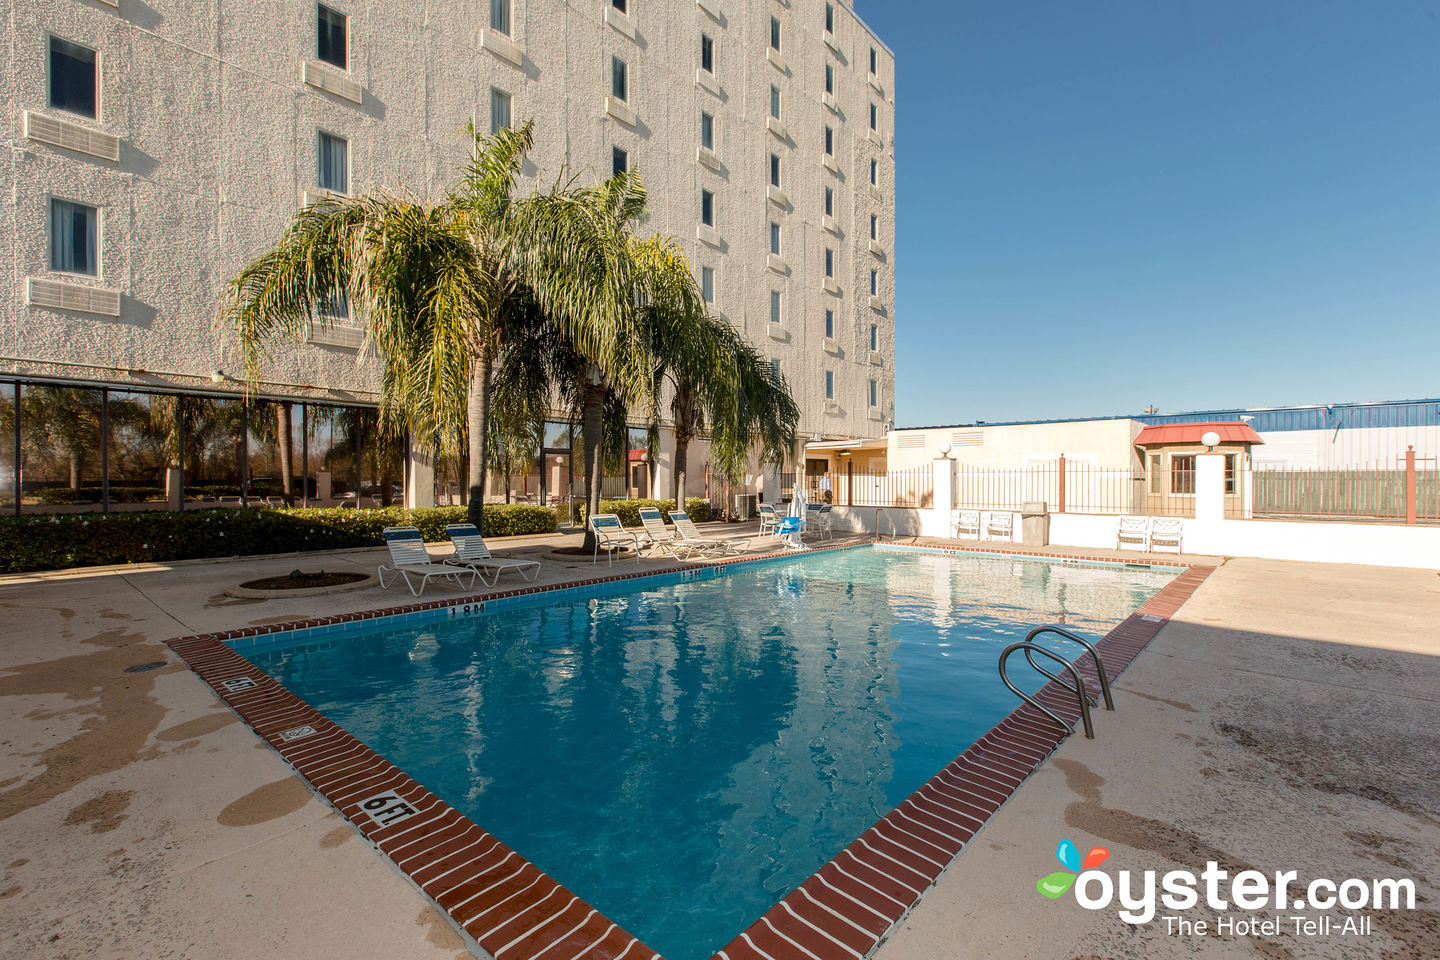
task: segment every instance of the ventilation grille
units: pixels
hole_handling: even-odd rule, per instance
[[[337,70],[318,61],[304,61],[302,65],[302,82],[315,88],[358,104],[363,101],[363,88],[361,84]]]
[[[909,449],[925,449],[927,445],[925,434],[903,434],[898,437],[897,448],[902,450]]]
[[[26,110],[24,114],[24,134],[26,138],[112,161],[119,160],[119,138],[84,126]]]
[[[696,0],[698,6],[708,14],[713,19],[718,23],[722,21],[722,16],[719,6],[712,0]]]
[[[951,434],[951,443],[953,448],[964,447],[977,447],[983,445],[983,432],[979,431],[958,431]]]
[[[310,342],[319,345],[358,350],[364,343],[364,330],[349,320],[336,320],[327,329],[317,324],[313,326],[309,338]]]
[[[480,46],[516,66],[523,66],[524,56],[523,49],[511,38],[497,31],[489,29],[483,29],[480,34]]]
[[[26,304],[51,309],[83,312],[112,317],[120,317],[120,291],[31,277],[27,279]]]

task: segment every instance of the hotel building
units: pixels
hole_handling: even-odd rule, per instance
[[[433,480],[416,450],[388,449],[372,435],[378,366],[360,353],[359,328],[346,323],[274,352],[254,403],[241,403],[241,359],[234,336],[214,322],[228,280],[278,238],[295,211],[327,192],[354,196],[376,188],[438,198],[456,181],[467,154],[466,122],[486,131],[534,117],[537,140],[521,190],[567,170],[591,182],[625,167],[644,173],[652,202],[648,229],[679,237],[713,309],[745,333],[784,373],[802,409],[801,436],[829,440],[882,437],[894,417],[894,57],[845,1],[829,0],[442,0],[413,4],[366,0],[10,0],[7,73],[11,127],[0,231],[12,265],[11,295],[0,301],[0,431],[0,511],[165,508],[268,497],[281,474],[275,437],[291,429],[296,497],[314,503],[389,498],[403,475],[412,505],[447,499],[447,474]],[[652,477],[637,468],[620,484],[629,493],[669,489],[670,439],[666,436]],[[691,453],[689,493],[700,493],[704,445]],[[547,446],[570,447],[563,425],[546,426]]]

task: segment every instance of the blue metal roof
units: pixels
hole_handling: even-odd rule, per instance
[[[982,422],[899,429],[931,429],[955,427],[1002,426],[1081,422],[1099,420],[1132,419],[1147,425],[1155,425],[1217,421],[1244,420],[1260,433],[1304,430],[1415,427],[1440,425],[1440,398],[1372,403],[1353,403],[1275,408],[1243,408],[1199,411],[1171,414],[1137,414],[1129,416],[1116,416],[996,422]]]

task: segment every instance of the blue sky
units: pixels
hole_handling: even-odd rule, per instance
[[[897,53],[897,425],[1133,413],[1153,403],[1163,411],[1440,396],[1440,2],[1293,0],[858,0],[857,11]]]

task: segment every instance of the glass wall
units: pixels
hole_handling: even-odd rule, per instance
[[[21,452],[19,466],[22,513],[79,512],[96,509],[103,499],[102,478],[102,444],[103,392],[98,389],[26,384],[21,388],[20,405]]]
[[[108,393],[108,509],[124,511],[153,509],[164,510],[171,508],[167,483],[168,467],[176,461],[181,440],[179,433],[178,397],[116,391]]]
[[[16,417],[15,384],[0,381],[0,514],[10,515],[15,512],[17,503],[16,492]]]

